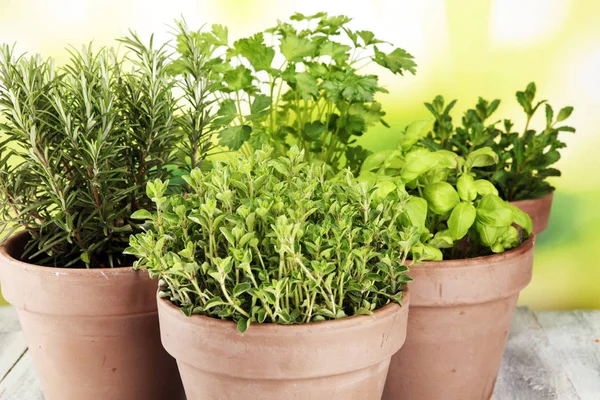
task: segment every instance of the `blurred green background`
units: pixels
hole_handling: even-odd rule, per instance
[[[17,43],[19,50],[53,56],[60,62],[66,58],[65,44],[79,45],[93,41],[99,45],[114,45],[114,38],[125,35],[130,27],[145,36],[155,31],[159,40],[168,40],[171,22],[182,15],[191,27],[217,23],[228,25],[231,39],[249,35],[273,25],[277,19],[285,19],[296,11],[304,13],[323,11],[352,16],[354,28],[370,30],[380,37],[411,52],[415,57],[419,66],[417,75],[404,77],[384,75],[380,78],[391,93],[379,97],[385,108],[391,128],[375,128],[363,138],[364,145],[374,150],[394,147],[398,130],[411,121],[429,116],[422,104],[439,94],[460,100],[455,108],[455,119],[468,107],[474,105],[478,96],[503,99],[497,116],[511,118],[518,123],[525,123],[513,94],[532,80],[538,84],[538,97],[549,100],[555,109],[572,104],[576,109],[569,122],[578,132],[564,137],[568,145],[559,164],[564,176],[554,181],[557,188],[550,226],[537,240],[533,281],[521,294],[521,304],[540,309],[600,308],[600,153],[600,136],[597,131],[600,117],[600,2],[588,0],[365,0],[290,1],[272,0],[103,0],[0,0],[0,42]]]

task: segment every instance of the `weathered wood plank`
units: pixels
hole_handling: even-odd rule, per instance
[[[516,313],[504,357],[493,400],[600,400],[600,311],[548,312],[531,313],[528,308],[519,308]],[[0,307],[0,400],[42,400],[43,396],[20,328],[15,310],[11,307]]]
[[[0,307],[0,383],[6,375],[27,349],[26,343],[20,328],[15,308],[9,307]]]
[[[568,377],[561,367],[561,363],[534,314],[527,308],[519,308],[516,312],[495,390],[493,400],[581,400]]]
[[[600,400],[600,312],[594,311],[571,311],[569,312],[541,312],[535,313],[551,344],[559,356],[563,368],[570,379],[582,400]]]
[[[0,399],[5,400],[43,400],[43,396],[40,388],[39,381],[35,373],[29,352],[26,352],[19,361],[7,375],[4,380],[0,384]]]

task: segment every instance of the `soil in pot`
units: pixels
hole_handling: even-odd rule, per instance
[[[404,344],[408,311],[409,296],[406,292],[402,307],[396,304],[390,304],[374,312],[373,316],[358,316],[336,320],[298,325],[254,324],[242,335],[237,332],[236,323],[197,315],[186,317],[177,307],[167,300],[158,298],[158,305],[162,340],[167,351],[177,359],[188,400],[242,400],[249,399],[272,400],[292,399],[301,400],[380,400],[382,394],[391,356]]]
[[[406,342],[400,351],[393,356],[383,397],[384,400],[486,400],[491,397],[511,324],[519,293],[531,280],[535,236],[530,238],[520,246],[505,253],[469,259],[428,262],[412,267],[409,274],[414,280],[410,285],[411,303]]]
[[[514,205],[526,213],[532,218],[533,226],[533,231],[536,235],[542,232],[548,227],[551,211],[554,191],[538,199],[525,200],[510,202],[510,204]]]
[[[145,271],[135,271],[129,267],[109,269],[75,269],[43,267],[22,262],[18,260],[28,237],[26,232],[10,238],[0,249],[0,277],[5,298],[17,308],[19,318],[46,400],[156,400],[185,398],[175,362],[161,346],[155,296],[157,284]]]

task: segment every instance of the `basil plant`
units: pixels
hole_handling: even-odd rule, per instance
[[[380,193],[397,190],[399,185],[411,195],[405,205],[405,222],[420,227],[422,258],[428,260],[467,258],[503,252],[517,246],[531,234],[532,226],[531,218],[519,209],[501,199],[495,186],[488,180],[475,178],[477,169],[492,166],[498,162],[498,156],[490,147],[484,147],[472,152],[465,158],[446,150],[434,151],[414,145],[422,138],[429,121],[418,121],[406,127],[396,149],[383,151],[372,155],[365,160],[361,171],[360,180],[378,184]]]
[[[158,180],[147,183],[147,194],[156,205],[156,213],[140,210],[131,217],[146,220],[145,232],[132,236],[126,252],[139,258],[134,267],[149,270],[151,276],[160,278],[160,294],[181,308],[186,315],[196,314],[236,321],[240,332],[244,332],[251,323],[305,323],[369,313],[392,302],[401,303],[405,283],[411,279],[405,275],[407,257],[418,261],[421,235],[417,226],[404,216],[411,206],[410,197],[400,183],[383,195],[375,185],[356,181],[349,169],[330,179],[326,179],[326,166],[305,162],[305,153],[294,146],[283,156],[272,158],[273,149],[267,146],[253,154],[217,162],[216,168],[206,173],[196,168],[185,178],[191,189],[189,193],[164,196],[168,183]]]

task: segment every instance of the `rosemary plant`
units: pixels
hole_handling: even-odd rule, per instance
[[[145,232],[132,236],[127,253],[139,257],[134,266],[149,270],[151,276],[160,278],[160,296],[168,298],[188,315],[195,314],[236,321],[241,332],[245,331],[250,323],[303,323],[369,313],[391,302],[400,302],[407,278],[405,261],[420,240],[415,228],[400,220],[408,194],[399,187],[382,198],[374,186],[356,182],[348,170],[334,180],[326,179],[324,166],[315,166],[304,161],[304,153],[293,146],[285,156],[272,159],[272,149],[266,147],[251,156],[243,156],[218,163],[208,174],[195,169],[185,178],[192,190],[186,195],[164,195],[168,183],[157,179],[147,184],[148,196],[156,203],[157,213],[140,210],[131,217],[147,220]]]
[[[71,58],[64,66],[56,68],[51,60],[36,56],[16,55],[13,48],[3,45],[0,52],[0,139],[0,232],[4,232],[5,238],[17,229],[24,228],[32,235],[21,258],[36,264],[60,267],[113,267],[126,265],[131,261],[122,254],[130,234],[139,231],[139,225],[129,217],[136,210],[154,208],[153,204],[145,194],[146,182],[157,178],[168,179],[176,165],[189,154],[181,145],[190,129],[179,122],[183,120],[173,93],[174,81],[168,73],[170,62],[165,46],[156,48],[152,40],[145,46],[133,32],[129,37],[122,40],[128,50],[126,57],[121,57],[112,49],[105,48],[95,51],[89,45],[80,51],[70,50]],[[194,156],[194,167],[207,149],[204,145]]]

